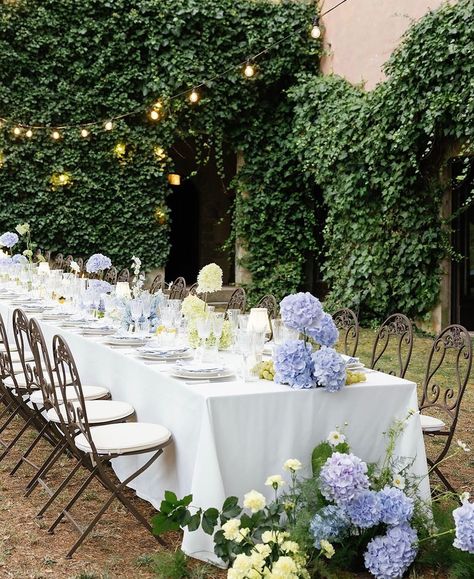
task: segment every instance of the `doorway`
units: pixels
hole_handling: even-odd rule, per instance
[[[452,262],[452,294],[451,323],[458,323],[464,326],[470,331],[474,331],[474,198],[474,158],[461,158],[453,159],[451,164],[453,189],[452,198],[452,210],[455,217],[453,224],[453,246],[456,252],[462,256],[460,260]]]

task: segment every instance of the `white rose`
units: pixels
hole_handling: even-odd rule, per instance
[[[224,533],[224,537],[228,540],[235,541],[239,535],[240,525],[241,524],[239,519],[231,519],[221,526]]]
[[[262,542],[266,544],[271,543],[282,544],[284,541],[289,535],[289,534],[285,532],[273,531],[265,531],[262,535]]]
[[[274,488],[275,489],[277,489],[285,484],[285,482],[281,476],[279,475],[273,475],[268,477],[265,483],[266,486],[270,486]]]
[[[295,562],[292,558],[287,556],[283,556],[278,559],[273,565],[272,571],[275,573],[278,573],[285,577],[290,577],[294,575],[298,570],[297,566]]]
[[[284,541],[281,546],[281,550],[286,553],[297,553],[299,550],[299,544],[294,541]]]
[[[302,463],[297,459],[289,459],[284,463],[283,468],[284,470],[290,472],[295,472],[301,469],[302,467]]]
[[[244,507],[251,510],[252,513],[256,513],[264,508],[266,504],[266,500],[264,496],[260,493],[254,490],[244,495]]]
[[[335,554],[335,550],[332,544],[328,541],[324,539],[320,540],[321,550],[324,556],[329,559]]]

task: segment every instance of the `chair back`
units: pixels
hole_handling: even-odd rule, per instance
[[[78,272],[81,273],[84,271],[84,259],[81,257],[77,258],[75,259],[77,260],[75,260],[78,265],[80,271]]]
[[[420,406],[422,414],[426,410],[440,414],[443,421],[446,425],[448,437],[452,438],[457,423],[461,402],[467,386],[472,366],[472,341],[468,331],[462,325],[449,325],[438,335],[433,343],[429,356],[423,386],[423,391]],[[445,445],[449,449],[449,440]]]
[[[36,319],[31,318],[28,324],[28,335],[29,343],[34,359],[34,367],[33,371],[34,375],[35,383],[41,390],[43,397],[43,404],[46,410],[54,408],[59,416],[61,417],[59,406],[61,402],[58,398],[54,376],[54,372],[44,336],[41,327]]]
[[[0,344],[1,348],[0,355],[0,379],[2,382],[8,378],[12,379],[14,384],[15,390],[19,387],[16,379],[8,340],[7,331],[2,315],[0,313]]]
[[[278,306],[276,298],[271,294],[267,294],[260,300],[256,307],[259,308],[263,308],[267,309],[268,315],[270,320],[276,319],[278,315]]]
[[[413,326],[411,321],[404,315],[400,313],[396,313],[387,318],[379,328],[376,336],[372,353],[371,364],[371,368],[386,372],[403,378],[404,377],[410,361],[413,347]],[[386,366],[392,366],[391,370],[379,366],[385,353]],[[394,355],[391,351],[394,344],[396,351]]]
[[[186,294],[186,282],[184,277],[178,277],[172,284],[169,291],[169,299],[183,299]]]
[[[162,273],[158,273],[153,280],[150,287],[150,293],[153,294],[157,292],[158,291],[163,289],[164,282],[164,278]]]
[[[118,274],[117,278],[117,282],[129,282],[130,280],[130,273],[128,269],[127,268],[123,268]]]
[[[232,294],[226,307],[226,311],[230,309],[239,309],[243,313],[245,312],[246,304],[246,291],[242,288],[236,288]]]
[[[71,264],[74,260],[73,256],[69,254],[64,260],[64,269],[70,269]]]
[[[64,258],[62,253],[58,253],[55,257],[53,263],[52,268],[55,269],[64,269]]]
[[[13,311],[12,320],[14,338],[23,372],[25,379],[27,391],[31,393],[31,389],[35,387],[36,382],[33,370],[30,365],[26,361],[26,354],[27,350],[30,350],[29,333],[29,322],[28,318],[23,310],[18,308]]]
[[[332,317],[340,335],[340,343],[342,337],[342,342],[344,350],[344,354],[354,357],[356,354],[359,338],[359,332],[360,330],[357,316],[354,311],[348,308],[341,308],[334,313]]]
[[[74,445],[74,438],[79,430],[85,437],[92,450],[94,456],[98,455],[91,433],[87,413],[86,405],[81,382],[75,361],[71,351],[67,343],[62,336],[56,334],[53,338],[53,353],[59,387],[61,391],[64,402],[64,406],[61,410],[65,417],[67,424],[66,435],[70,444]],[[74,388],[77,401],[72,402],[67,399],[66,392],[66,387],[72,387]]]
[[[191,285],[187,293],[191,296],[197,296],[197,290],[198,284],[196,281],[195,283]]]
[[[111,266],[107,271],[104,276],[103,280],[113,285],[115,285],[117,281],[118,272],[115,266]]]

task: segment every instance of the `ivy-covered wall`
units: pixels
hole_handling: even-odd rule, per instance
[[[219,146],[226,140],[236,150],[244,150],[248,162],[265,161],[264,171],[252,174],[252,182],[275,202],[273,216],[280,215],[274,229],[264,233],[271,242],[273,258],[260,263],[258,269],[281,261],[281,277],[295,256],[301,270],[301,255],[312,243],[311,239],[296,233],[295,241],[287,242],[285,211],[297,209],[287,224],[302,232],[300,220],[304,217],[298,197],[305,198],[305,191],[295,192],[295,199],[281,207],[278,200],[291,193],[291,169],[285,137],[287,104],[281,105],[283,92],[295,82],[296,74],[317,69],[319,44],[308,36],[315,10],[314,2],[255,0],[21,0],[0,5],[0,116],[27,124],[65,125],[107,119],[137,109],[137,114],[116,122],[112,131],[93,129],[89,138],[82,138],[77,129],[62,130],[60,140],[54,141],[48,132],[34,131],[32,139],[12,135],[14,124],[7,122],[0,132],[0,230],[11,229],[17,222],[30,221],[34,239],[43,248],[86,256],[97,250],[110,255],[116,265],[128,265],[131,255],[139,255],[148,269],[165,264],[168,254],[169,213],[166,204],[168,172],[173,170],[169,150],[175,142],[191,137],[205,151],[204,144]],[[153,124],[145,113],[154,101],[190,88],[199,80],[210,78],[294,31],[294,35],[259,59],[259,75],[247,81],[238,68],[205,86],[200,103],[192,107],[184,96],[169,103],[164,120]],[[271,148],[261,138],[271,134]],[[276,219],[266,212],[267,224]],[[302,278],[299,270],[292,280]]]
[[[440,259],[450,251],[449,224],[441,219],[442,188],[439,177],[444,168],[438,165],[443,148],[454,141],[460,143],[465,154],[471,153],[474,128],[474,3],[470,0],[460,0],[428,14],[410,29],[386,66],[387,80],[368,93],[338,77],[303,74],[289,93],[294,106],[294,133],[305,173],[309,173],[323,192],[328,215],[324,233],[326,258],[325,277],[331,287],[330,302],[359,309],[364,317],[381,317],[399,310],[413,317],[425,315],[438,301],[440,282]]]

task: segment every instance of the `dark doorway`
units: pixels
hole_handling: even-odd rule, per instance
[[[199,192],[190,179],[184,181],[181,185],[172,187],[172,191],[168,198],[168,205],[171,215],[170,248],[170,254],[166,269],[166,281],[172,281],[182,275],[190,285],[197,277],[199,269]]]
[[[452,161],[452,179],[453,185],[452,210],[455,217],[453,225],[453,243],[455,251],[463,257],[459,260],[452,263],[452,298],[451,323],[460,323],[468,329],[474,331],[474,198],[474,158],[460,158]]]

